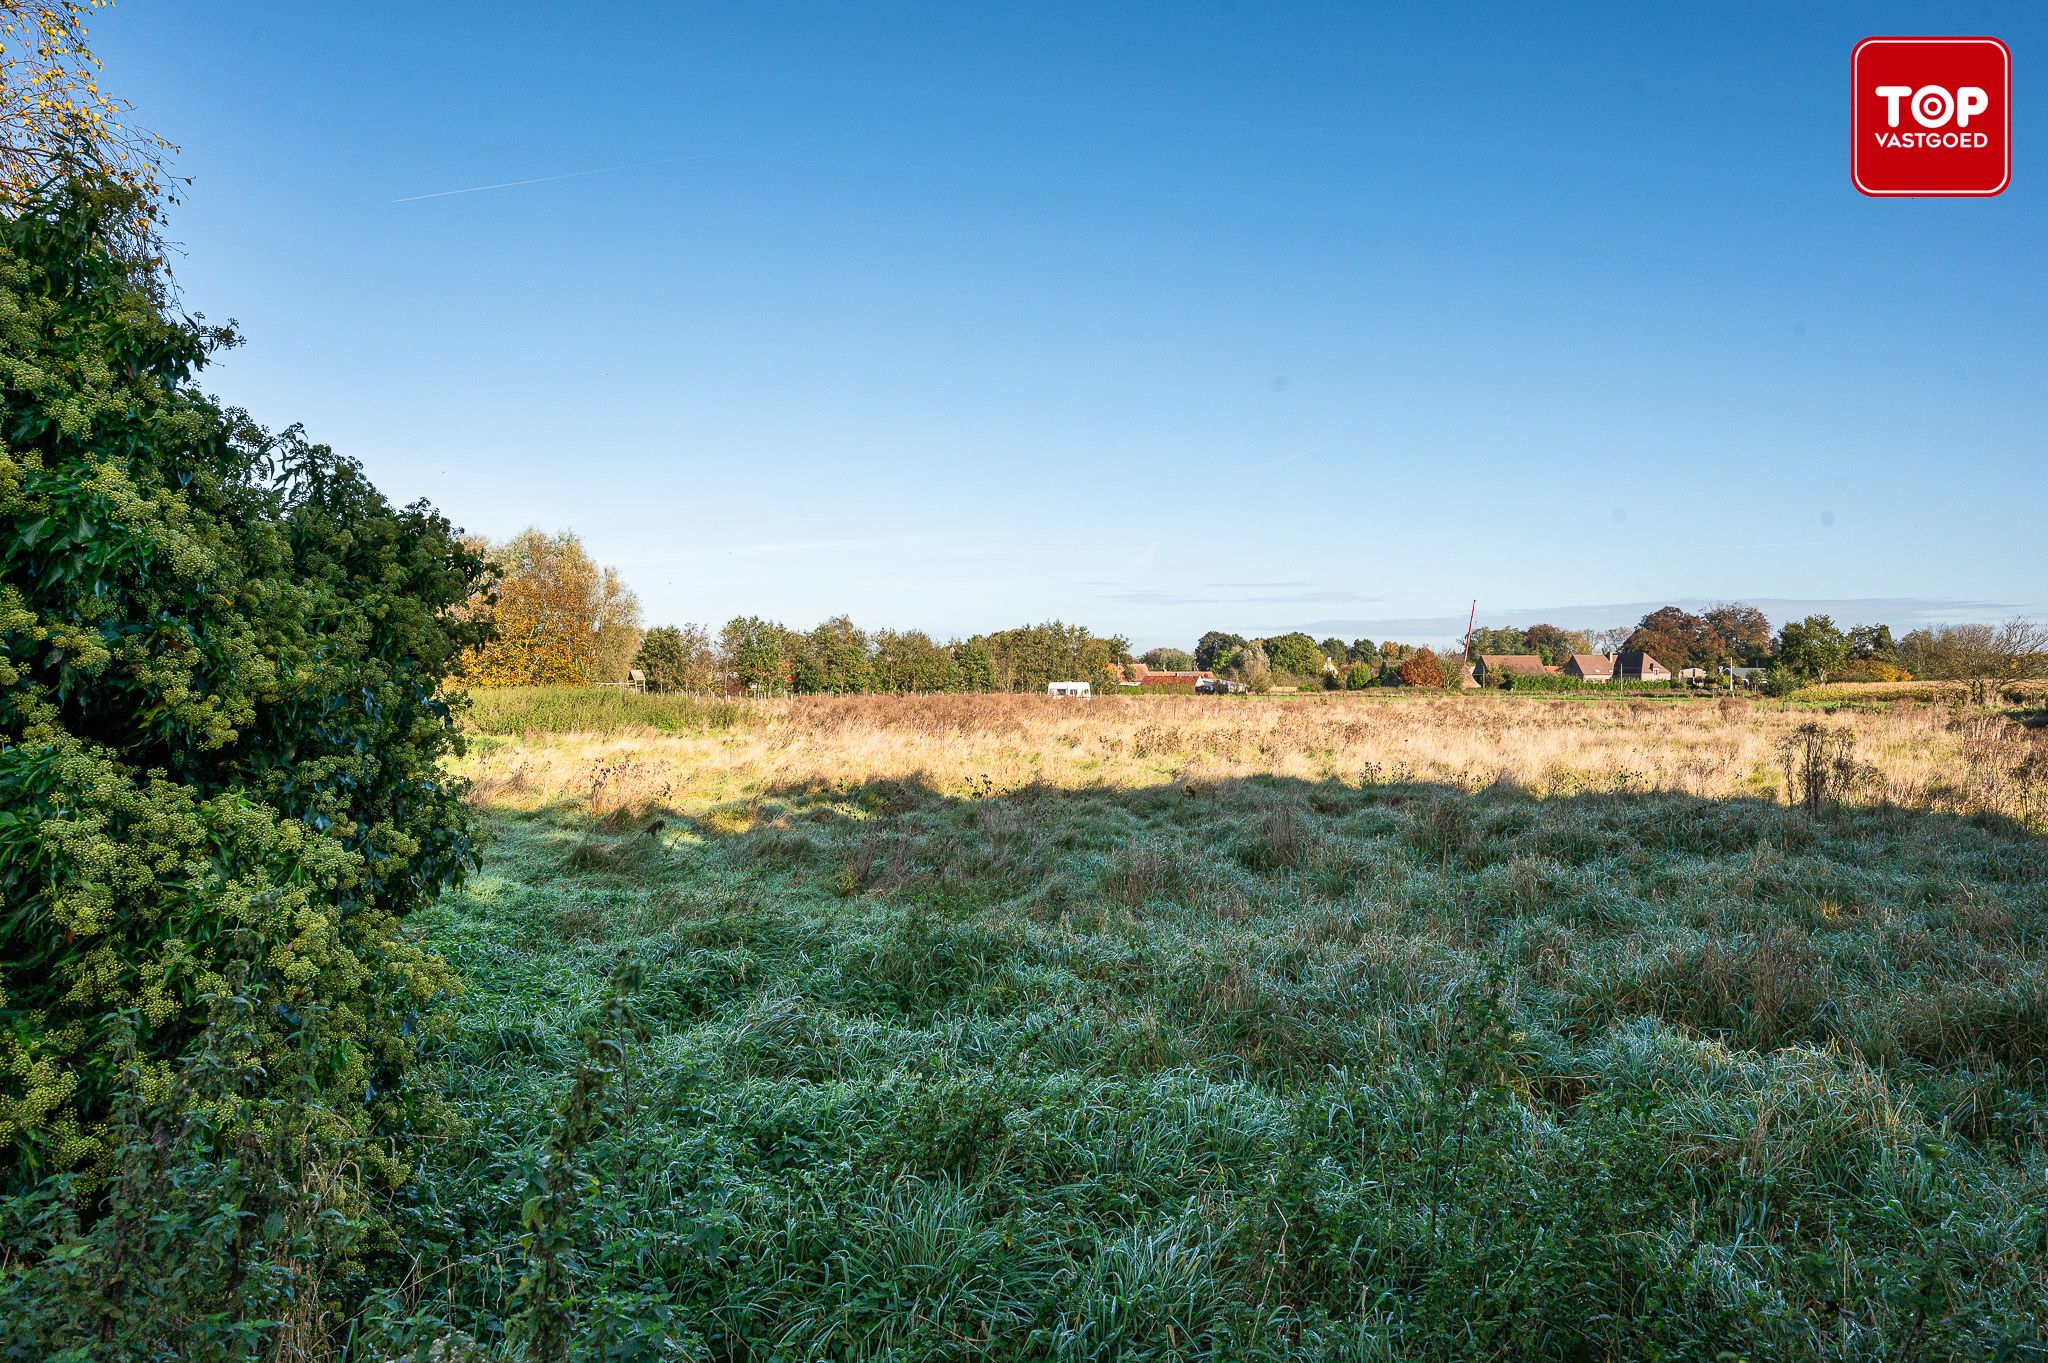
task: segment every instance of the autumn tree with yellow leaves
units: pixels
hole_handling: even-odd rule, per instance
[[[497,637],[465,654],[460,674],[467,684],[483,687],[517,685],[613,682],[626,679],[641,636],[639,603],[614,569],[596,564],[573,531],[550,535],[531,527],[501,544],[475,543],[497,572],[496,595],[473,600],[468,611],[489,618]]]
[[[33,204],[44,203],[53,187],[70,180],[98,181],[124,191],[124,212],[103,224],[118,255],[140,266],[144,276],[164,268],[163,250],[157,228],[170,195],[164,162],[176,148],[164,139],[130,122],[131,105],[100,88],[100,64],[87,43],[86,19],[94,12],[108,7],[113,0],[0,0],[0,212],[16,213]]]

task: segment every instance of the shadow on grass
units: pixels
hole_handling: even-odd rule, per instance
[[[1977,1130],[2010,1105],[1980,1089],[2048,1085],[2048,975],[2044,975],[2048,841],[2008,818],[1851,806],[1811,815],[1764,800],[1613,791],[1543,796],[1503,784],[1476,791],[1437,783],[1366,784],[1256,777],[1150,786],[944,790],[912,779],[783,786],[694,816],[650,809],[621,833],[563,833],[565,870],[603,883],[654,884],[709,860],[795,902],[851,903],[993,933],[998,954],[1018,924],[1150,954],[1153,942],[1186,943],[1183,959],[1153,959],[1129,975],[1132,999],[1227,1023],[1251,1069],[1305,1072],[1357,1058],[1357,1037],[1389,999],[1417,1008],[1495,967],[1528,1027],[1581,1043],[1635,1017],[1652,1016],[1745,1050],[1831,1045],[1879,1066],[1933,1067],[1972,1077],[1956,1111]],[[871,961],[877,1008],[915,1014],[974,1004],[975,982],[942,962],[944,935],[920,921],[915,934]],[[607,911],[586,908],[554,926],[580,935],[599,930]]]
[[[525,1164],[502,1153],[538,1139],[588,1008],[620,951],[637,957],[652,1041],[631,1051],[638,1106],[592,1153],[587,1299],[634,1321],[675,1305],[718,1357],[1044,1358],[1713,1357],[1733,1340],[1751,1357],[1988,1356],[2041,1328],[2041,1253],[2027,1207],[2048,1142],[2048,996],[2042,992],[2048,842],[2007,821],[1875,808],[1808,816],[1761,800],[1255,778],[1135,788],[942,788],[916,780],[784,787],[690,815],[656,808],[609,832],[562,810],[492,817],[501,838],[483,884],[443,909],[439,938],[469,947],[463,1021],[446,1062],[480,1134],[424,1180],[469,1281],[448,1293],[487,1324],[514,1278],[479,1243],[515,1244]]]

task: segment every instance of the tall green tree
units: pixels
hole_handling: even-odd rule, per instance
[[[937,644],[922,631],[885,631],[878,632],[875,642],[874,676],[876,689],[901,694],[942,692],[959,689],[952,651]]]
[[[743,692],[762,694],[783,694],[791,688],[797,637],[781,625],[755,616],[733,618],[722,629],[719,642],[719,658],[727,681]]]
[[[1809,682],[1822,682],[1844,665],[1850,657],[1850,639],[1834,623],[1829,615],[1816,614],[1799,621],[1786,623],[1779,632],[1776,654],[1771,666],[1773,683],[1781,688]]]
[[[1526,655],[1538,652],[1526,632],[1504,627],[1479,626],[1472,631],[1469,642],[1469,651],[1474,658],[1486,655]]]
[[[792,665],[794,686],[797,691],[854,694],[866,692],[874,685],[873,644],[868,635],[853,624],[849,617],[840,614],[814,628],[803,640]]]
[[[1259,640],[1274,673],[1306,682],[1318,682],[1325,670],[1325,656],[1309,635],[1299,631]]]
[[[996,689],[993,657],[986,637],[978,635],[952,646],[954,681],[958,689],[971,692],[988,692]]]
[[[1087,680],[1099,691],[1112,690],[1116,684],[1116,667],[1129,651],[1126,639],[1094,636],[1086,628],[1053,621],[999,632],[986,637],[996,691],[1042,692],[1050,681]]]
[[[1231,651],[1242,647],[1247,641],[1239,636],[1219,631],[1210,631],[1203,634],[1197,643],[1194,653],[1197,668],[1204,670],[1216,670]]]
[[[1899,647],[1888,624],[1856,626],[1849,631],[1850,654],[1853,659],[1896,665],[1899,661]]]
[[[705,691],[714,686],[717,670],[716,655],[707,631],[701,625],[659,626],[646,631],[633,664],[644,673],[648,688],[654,692]]]

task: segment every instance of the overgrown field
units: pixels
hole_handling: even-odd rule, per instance
[[[1888,682],[1838,682],[1802,688],[1791,696],[1793,700],[1838,704],[1921,702],[1934,703],[1959,703],[1981,692],[1998,705],[2040,708],[2048,705],[2048,682],[2033,680],[1978,683],[1948,680]]]
[[[414,922],[468,982],[439,1060],[465,1125],[417,1183],[415,1306],[494,1352],[518,1301],[523,1208],[588,1357],[830,1358],[2037,1357],[2048,1325],[2048,873],[2042,737],[2005,717],[1908,706],[1821,719],[1853,745],[1815,813],[1787,805],[1782,741],[1808,755],[1812,712],[1760,705],[1536,705],[1486,697],[1220,706],[1209,701],[964,697],[743,704],[721,724],[478,740],[468,763],[493,836],[483,877]],[[551,1147],[575,1194],[542,1196]],[[580,1073],[573,1137],[551,1136]]]

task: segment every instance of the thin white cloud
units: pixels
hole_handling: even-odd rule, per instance
[[[1216,598],[1191,596],[1167,592],[1139,590],[1119,593],[1102,594],[1098,599],[1115,601],[1130,605],[1151,606],[1175,606],[1223,604]]]
[[[1241,598],[1242,603],[1259,605],[1367,603],[1383,601],[1387,598],[1339,590],[1321,590]]]

